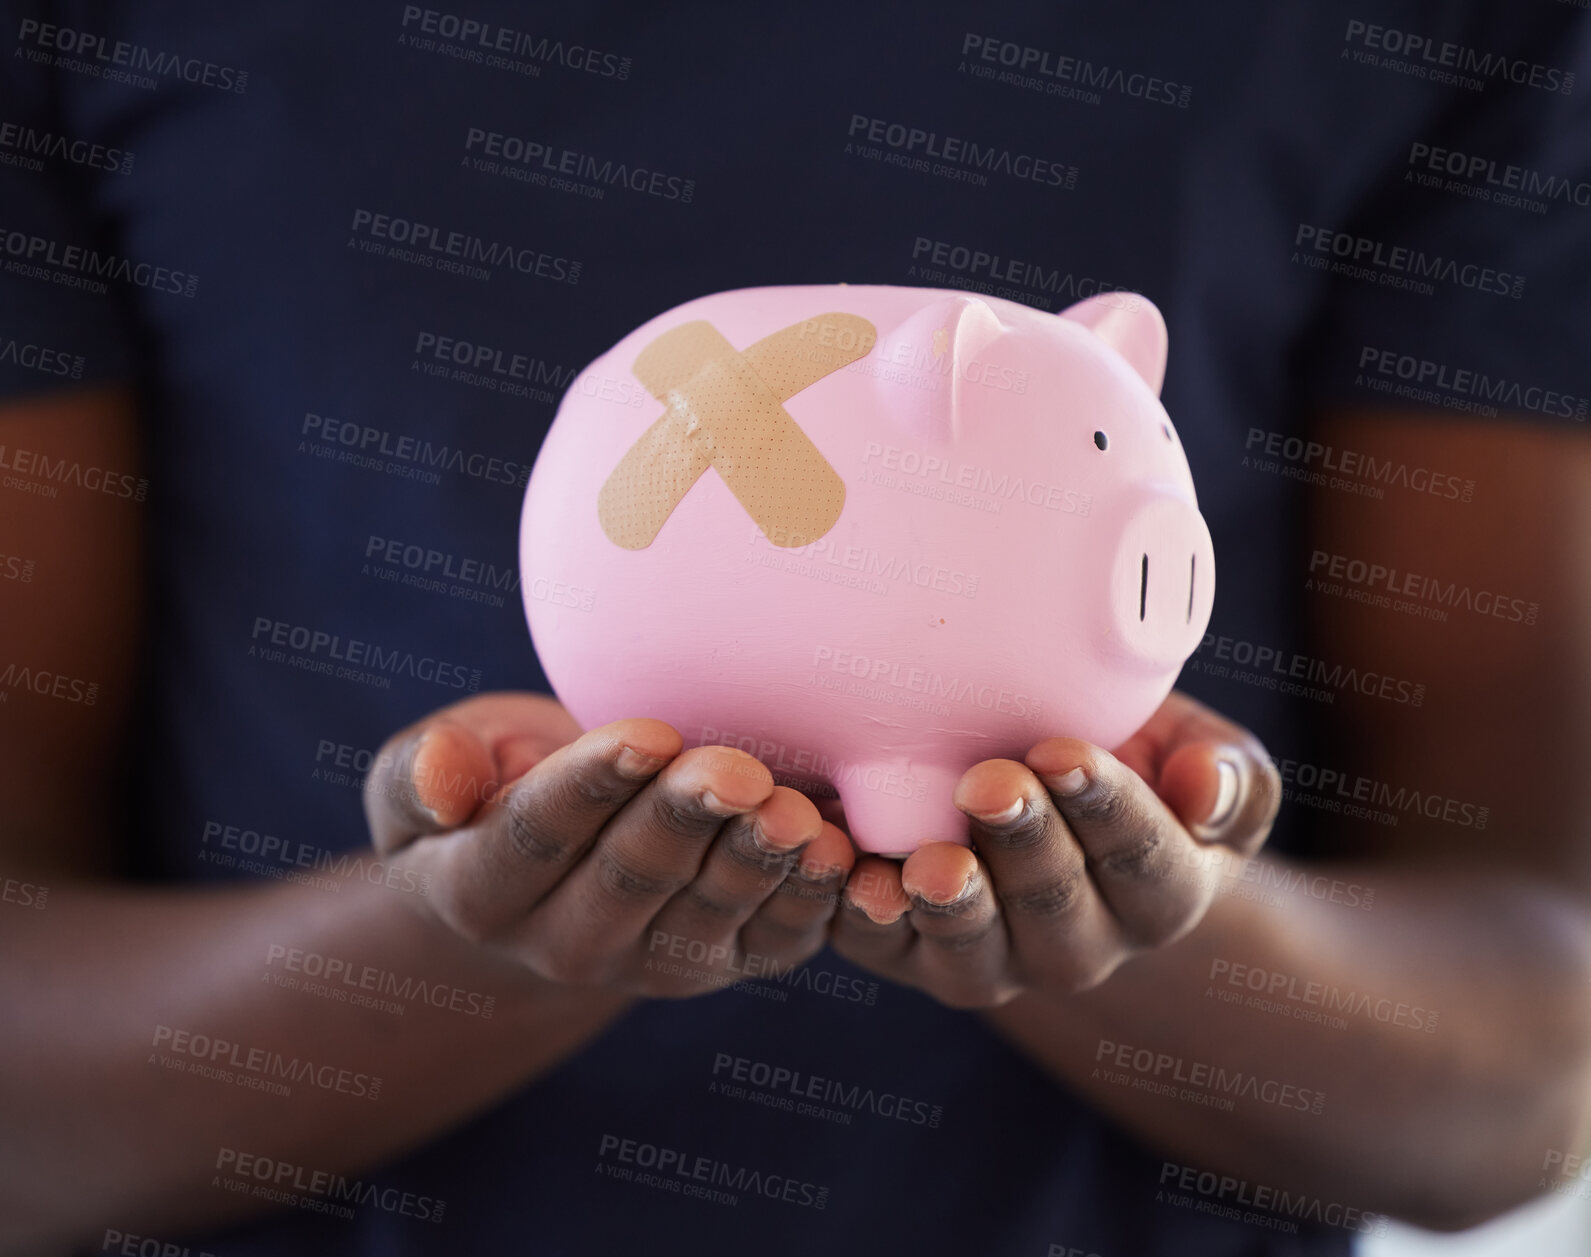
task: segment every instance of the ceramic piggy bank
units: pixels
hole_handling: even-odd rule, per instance
[[[950,290],[843,284],[742,289],[705,296],[660,314],[625,337],[573,380],[532,470],[521,520],[521,587],[534,644],[556,693],[584,728],[635,715],[666,720],[692,745],[731,744],[760,758],[779,782],[839,801],[858,848],[898,857],[929,841],[969,842],[966,819],[950,801],[958,776],[985,757],[1021,758],[1035,742],[1059,734],[1115,748],[1155,711],[1200,640],[1211,612],[1215,577],[1211,538],[1198,509],[1188,463],[1158,397],[1168,347],[1159,311],[1136,294],[1106,293],[1057,314]]]

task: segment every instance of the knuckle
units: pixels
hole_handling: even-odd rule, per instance
[[[1006,851],[1021,852],[1039,847],[1048,841],[1052,829],[1045,805],[1030,802],[1016,819],[1008,824],[999,826],[979,825],[982,831],[994,845]]]
[[[546,980],[569,986],[592,986],[607,981],[610,966],[606,958],[598,955],[588,949],[572,948],[558,948],[541,953],[534,967]]]
[[[1074,951],[1064,951],[1044,966],[1042,979],[1044,986],[1069,994],[1077,994],[1091,990],[1103,984],[1120,964],[1118,959],[1081,954]]]
[[[1085,876],[1079,870],[1059,875],[1033,886],[998,892],[1003,909],[1008,913],[1047,918],[1064,918],[1073,915],[1081,908],[1086,890]]]
[[[453,932],[471,944],[478,946],[488,943],[495,935],[497,922],[494,915],[486,911],[485,907],[477,898],[461,896],[451,883],[433,883],[431,908]]]
[[[533,793],[523,792],[512,799],[505,814],[506,835],[511,848],[517,856],[531,863],[560,863],[568,859],[576,843],[575,835],[563,827],[549,822],[547,813]]]
[[[1122,822],[1131,810],[1125,792],[1113,785],[1097,781],[1079,796],[1067,803],[1065,810],[1068,819],[1097,828],[1109,828]]]
[[[1135,830],[1118,846],[1098,858],[1095,862],[1101,872],[1137,880],[1147,880],[1158,871],[1164,859],[1168,836],[1157,827],[1150,825]]]
[[[957,955],[978,949],[995,931],[999,926],[998,920],[991,916],[983,919],[971,919],[969,914],[968,918],[958,922],[955,928],[940,930],[929,930],[921,936],[938,949]]]
[[[724,818],[704,811],[693,800],[683,799],[664,791],[656,800],[653,819],[657,827],[669,835],[685,839],[693,843],[712,836],[723,823]]]
[[[721,923],[733,921],[744,915],[745,907],[731,898],[710,891],[698,880],[689,883],[681,893],[687,906],[693,913]]]
[[[613,811],[624,804],[634,791],[634,785],[620,779],[604,763],[578,770],[562,780],[571,802],[585,810]]]
[[[597,863],[598,885],[607,895],[623,904],[645,903],[671,895],[681,887],[686,879],[661,876],[637,867],[633,862],[609,849],[603,849]]]
[[[735,823],[728,836],[728,842],[723,844],[727,858],[741,869],[763,878],[782,876],[793,867],[800,854],[799,849],[779,851],[763,846],[757,840],[751,823]]]

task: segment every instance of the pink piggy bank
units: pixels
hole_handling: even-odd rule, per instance
[[[1034,742],[1060,734],[1115,748],[1157,709],[1207,626],[1214,593],[1213,551],[1184,454],[1158,397],[1168,349],[1164,322],[1155,306],[1136,294],[1106,293],[1051,315],[1008,300],[937,289],[843,284],[739,289],[705,296],[660,314],[622,339],[573,380],[534,466],[521,518],[521,586],[533,641],[556,695],[587,729],[629,715],[666,720],[692,745],[729,744],[759,757],[781,783],[838,800],[860,849],[900,857],[927,841],[969,842],[965,817],[950,802],[958,776],[985,757],[1021,758]]]

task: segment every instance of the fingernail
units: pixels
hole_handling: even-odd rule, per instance
[[[837,865],[819,862],[810,863],[804,858],[798,866],[800,876],[806,880],[817,882],[825,882],[833,879],[838,876],[844,871],[842,867]]]
[[[799,838],[787,842],[776,840],[768,833],[760,819],[754,819],[750,827],[750,836],[753,844],[765,852],[776,855],[785,855],[801,846],[804,840]]]
[[[749,806],[742,807],[729,804],[722,800],[713,792],[709,790],[701,793],[698,797],[700,806],[705,810],[716,815],[728,817],[743,814],[752,810]]]
[[[640,779],[652,776],[666,763],[662,758],[645,755],[625,745],[615,760],[616,770],[623,776],[633,779]]]
[[[1079,794],[1088,786],[1088,778],[1082,767],[1077,767],[1064,774],[1050,779],[1048,785],[1053,792],[1064,797],[1071,797]]]
[[[968,813],[982,823],[989,825],[1006,825],[1016,820],[1022,813],[1026,806],[1026,799],[1020,797],[1007,807],[997,812],[984,813],[974,812]]]
[[[925,901],[936,906],[943,907],[951,906],[968,898],[974,892],[976,879],[974,873],[969,872],[964,878],[958,890],[948,898],[941,898],[930,895],[924,892],[918,892]]]
[[[416,807],[426,815],[433,823],[442,824],[441,817],[436,808],[425,802],[422,793],[422,786],[428,774],[421,774],[419,766],[423,751],[431,737],[432,730],[427,729],[415,742],[409,757],[408,770],[411,794]]]
[[[1217,798],[1210,814],[1204,822],[1206,827],[1219,827],[1230,819],[1235,810],[1238,796],[1238,772],[1236,766],[1227,758],[1221,758],[1217,760],[1218,784]]]

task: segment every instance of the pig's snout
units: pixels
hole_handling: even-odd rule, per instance
[[[1207,526],[1196,508],[1179,497],[1166,494],[1149,497],[1128,513],[1118,535],[1111,562],[1108,632],[1122,654],[1155,669],[1179,667],[1199,644],[1212,610],[1215,579],[1213,547]]]

